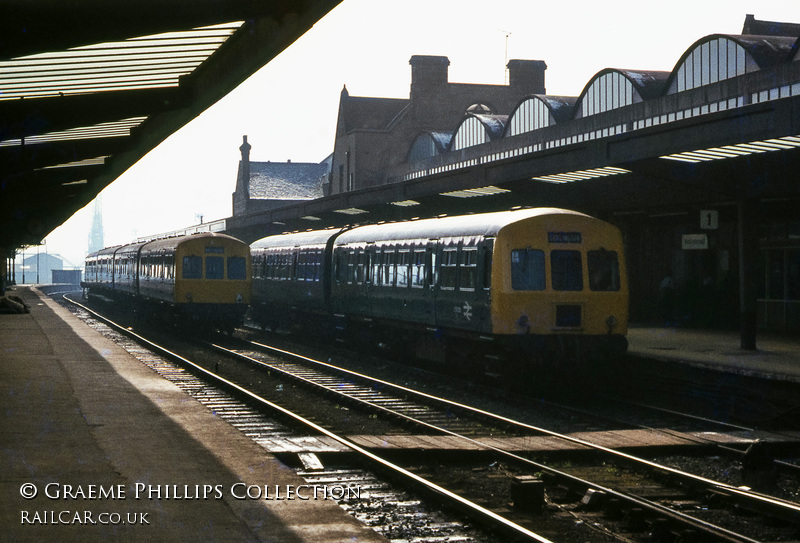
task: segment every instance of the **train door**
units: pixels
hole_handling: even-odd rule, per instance
[[[442,240],[437,249],[434,276],[434,281],[432,287],[432,302],[434,306],[435,324],[440,327],[453,326],[453,314],[455,310],[455,302],[457,278],[458,242]]]

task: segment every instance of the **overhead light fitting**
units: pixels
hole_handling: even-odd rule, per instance
[[[35,169],[35,171],[40,171],[50,169],[68,168],[86,166],[93,166],[104,165],[105,159],[110,157],[107,155],[105,156],[97,157],[83,160],[49,166],[44,167]]]
[[[692,163],[724,159],[753,154],[800,148],[800,136],[785,136],[785,137],[754,141],[726,146],[708,148],[662,156],[659,158],[670,160]]]
[[[504,189],[494,186],[488,186],[474,189],[467,189],[442,193],[439,194],[442,196],[454,197],[461,198],[466,198],[488,196],[511,192],[510,190]]]
[[[402,207],[409,207],[413,206],[420,205],[420,202],[413,200],[402,200],[404,201],[400,201],[390,202],[390,204],[395,206]]]
[[[553,183],[565,183],[579,181],[622,174],[626,173],[630,173],[630,170],[611,166],[592,169],[576,171],[550,175],[534,177],[531,180]]]
[[[349,215],[353,215],[364,214],[368,213],[368,211],[357,208],[345,208],[347,209],[342,209],[334,210],[334,212]]]

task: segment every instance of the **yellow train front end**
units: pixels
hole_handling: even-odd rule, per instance
[[[573,358],[598,353],[607,357],[623,353],[627,350],[628,288],[622,235],[617,228],[605,222],[579,213],[562,210],[510,223],[498,232],[493,252],[491,315],[493,334],[504,338],[518,349],[533,352],[546,352],[548,357]]]
[[[242,322],[247,308],[251,301],[251,284],[252,278],[250,250],[248,245],[230,236],[206,234],[188,237],[175,246],[174,252],[175,274],[173,294],[173,302],[190,320],[209,324],[215,327],[229,329]]]

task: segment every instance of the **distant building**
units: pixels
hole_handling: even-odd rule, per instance
[[[53,270],[63,270],[64,266],[64,260],[51,254],[41,252],[37,253],[35,248],[30,248],[26,253],[22,260],[18,260],[14,270],[15,282],[19,284],[52,283]],[[26,254],[31,250],[34,254]]]
[[[284,162],[252,162],[249,157],[251,147],[245,135],[240,149],[242,156],[239,165],[235,192],[233,194],[233,215],[238,216],[272,209],[305,200],[311,200],[323,196],[322,185],[327,179],[330,168],[330,157],[320,163]]]
[[[512,60],[508,62],[509,85],[451,83],[448,79],[449,58],[442,56],[415,55],[410,58],[411,72],[410,94],[408,99],[365,97],[351,96],[345,87],[341,93],[330,180],[324,188],[326,195],[386,184],[389,180],[387,175],[393,167],[407,162],[411,153],[418,152],[421,145],[433,147],[433,153],[451,148],[453,129],[469,116],[500,134],[508,117],[523,98],[529,95],[545,93],[545,62],[538,60]]]

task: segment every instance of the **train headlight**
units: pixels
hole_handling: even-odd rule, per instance
[[[187,302],[190,303],[192,303],[192,295],[191,293],[187,293],[185,297]]]
[[[243,297],[241,293],[237,293],[236,299],[236,303],[242,303],[243,301]]]
[[[618,324],[618,320],[614,315],[610,315],[612,316],[607,317],[606,321],[605,321],[610,331]]]

